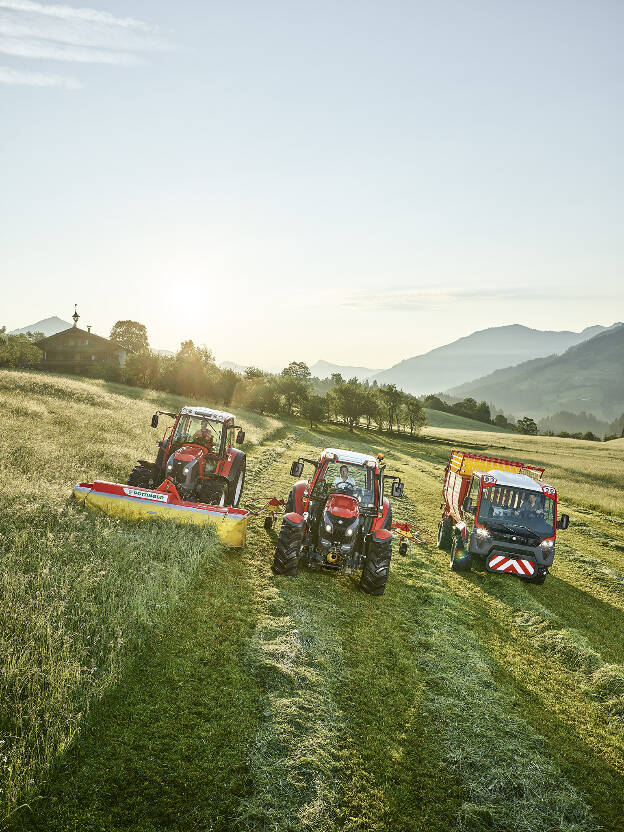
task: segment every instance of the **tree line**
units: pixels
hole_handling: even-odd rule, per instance
[[[128,352],[125,364],[94,362],[88,369],[89,375],[135,386],[160,390],[196,400],[221,402],[226,407],[242,406],[266,415],[296,415],[306,419],[312,428],[316,424],[338,422],[348,427],[352,433],[357,426],[417,435],[427,423],[425,408],[453,414],[527,435],[538,435],[538,424],[528,415],[512,423],[501,413],[493,416],[489,405],[469,397],[457,402],[444,401],[440,395],[428,395],[422,399],[398,389],[395,384],[383,385],[354,378],[346,380],[338,372],[326,380],[314,378],[305,362],[293,361],[277,375],[251,366],[241,373],[217,366],[212,351],[189,340],[182,342],[179,350],[171,356],[150,350],[146,327],[138,322],[127,320],[115,322],[109,338]],[[35,344],[44,337],[40,332],[9,336],[4,326],[0,330],[0,366],[17,367],[38,367],[43,353]],[[547,429],[546,435],[601,441],[592,431],[554,433]],[[605,436],[605,441],[624,434],[624,415],[611,424],[614,432]]]

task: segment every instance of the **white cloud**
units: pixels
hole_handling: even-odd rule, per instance
[[[18,57],[85,63],[95,63],[124,66],[130,66],[139,64],[143,61],[131,53],[96,49],[89,47],[62,44],[58,44],[48,41],[17,38],[9,38],[0,36],[0,53]]]
[[[25,85],[43,87],[62,87],[68,89],[78,89],[82,87],[81,82],[74,78],[48,73],[23,71],[19,71],[8,67],[0,67],[0,83],[18,85]]]
[[[0,0],[0,8],[5,8],[14,11],[27,12],[69,20],[78,20],[127,28],[135,28],[150,31],[154,28],[142,21],[130,18],[117,18],[109,13],[87,8],[78,8],[62,5],[48,5],[28,0]]]
[[[156,27],[137,19],[117,16],[97,9],[39,3],[32,0],[0,0],[0,52],[17,60],[54,61],[88,64],[103,64],[121,66],[134,66],[144,63],[144,53],[173,50],[174,46],[159,36]],[[3,83],[28,83],[43,86],[63,86],[70,89],[81,86],[80,82],[43,72],[24,72],[17,68],[3,70]],[[41,78],[41,82],[22,80],[27,78]],[[45,78],[56,80],[44,83]]]

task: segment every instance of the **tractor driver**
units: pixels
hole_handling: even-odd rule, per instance
[[[543,496],[535,493],[531,493],[525,499],[516,514],[527,517],[530,516],[543,517],[544,513],[543,500]]]
[[[335,478],[333,482],[333,488],[337,488],[341,490],[351,489],[355,489],[355,482],[353,478],[348,476],[348,466],[344,464],[340,466],[340,476]]]
[[[208,420],[202,417],[200,429],[193,434],[191,441],[193,443],[200,444],[207,448],[208,451],[212,451],[213,445],[213,439],[212,432],[208,426]]]

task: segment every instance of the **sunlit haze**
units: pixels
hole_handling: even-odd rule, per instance
[[[617,2],[270,2],[98,2],[90,11],[79,6],[0,0],[1,322],[10,330],[56,314],[68,321],[77,302],[82,323],[107,336],[115,320],[131,318],[146,324],[152,347],[174,349],[188,337],[213,349],[218,359],[277,368],[294,359],[382,368],[485,327],[518,323],[542,329],[577,329],[622,319],[624,147],[624,4]]]

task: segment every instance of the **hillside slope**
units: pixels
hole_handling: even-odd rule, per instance
[[[487,376],[451,389],[453,395],[468,396],[494,403],[507,412],[538,417],[562,410],[574,412],[588,411],[603,419],[614,419],[624,412],[624,325],[621,324],[567,350],[563,355],[539,359],[497,371]]]
[[[358,593],[357,578],[301,569],[297,578],[273,577],[270,568],[277,535],[253,520],[244,551],[222,551],[210,534],[161,523],[129,523],[79,508],[66,497],[75,479],[95,474],[119,479],[138,454],[154,453],[149,417],[156,404],[173,409],[179,400],[149,392],[41,374],[0,372],[0,460],[4,488],[0,498],[0,536],[2,543],[0,721],[3,742],[2,800],[20,808],[5,823],[8,832],[198,832],[299,832],[486,832],[620,832],[624,806],[624,646],[620,635],[624,626],[624,445],[430,427],[419,441],[329,427],[314,431],[245,413],[241,417],[256,447],[250,447],[245,499],[259,503],[289,493],[291,459],[312,458],[325,446],[386,454],[388,469],[405,479],[405,498],[393,502],[394,516],[424,528],[426,541],[400,556],[395,545],[387,591],[380,599]],[[440,490],[450,448],[459,446],[543,464],[573,522],[560,539],[554,567],[543,588],[476,570],[467,576],[453,573],[433,541],[440,515]]]
[[[482,330],[424,354],[407,359],[373,376],[379,384],[393,383],[407,392],[417,394],[441,392],[483,375],[487,371],[511,366],[527,360],[563,352],[571,346],[581,342],[604,330],[604,327],[591,327],[579,333],[564,331],[541,331],[518,325],[511,325]]]

